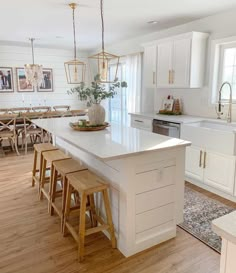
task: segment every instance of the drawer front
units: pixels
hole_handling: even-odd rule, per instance
[[[161,166],[155,166],[157,167],[153,169],[145,172],[139,173],[136,176],[136,194],[149,191],[170,185],[171,185],[175,184],[175,166],[165,166],[167,167]]]
[[[152,210],[157,208],[174,202],[175,200],[175,196],[174,192],[175,185],[170,185],[172,186],[169,186],[151,191],[136,195],[136,214],[139,214],[149,210]]]
[[[132,117],[131,120],[131,126],[135,128],[143,129],[145,130],[152,131],[152,119],[147,119],[139,117]]]
[[[174,219],[175,209],[174,203],[164,206],[136,215],[136,233],[139,233],[152,228],[157,227]]]

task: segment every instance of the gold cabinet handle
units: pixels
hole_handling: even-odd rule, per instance
[[[168,81],[170,85],[171,83],[171,70],[169,70],[169,78]]]
[[[153,84],[156,84],[155,77],[156,79],[156,74],[157,73],[153,72]]]
[[[206,157],[207,153],[205,151],[204,153],[204,158],[203,167],[205,170],[206,166]]]
[[[174,84],[174,80],[175,72],[176,71],[172,70],[172,84]]]
[[[202,166],[202,153],[203,153],[201,149],[200,153],[199,164],[200,169]]]

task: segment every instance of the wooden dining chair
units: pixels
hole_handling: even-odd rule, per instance
[[[49,106],[34,106],[36,107],[32,107],[32,111],[35,112],[47,112],[51,111],[51,107]]]
[[[17,143],[16,124],[16,119],[17,115],[15,114],[7,114],[3,115],[0,115],[0,144],[1,142],[1,145],[3,140],[7,140],[9,141],[13,151],[14,149],[18,155],[20,155],[18,150]]]
[[[68,105],[55,105],[57,106],[53,106],[53,109],[56,111],[70,111],[70,106]]]
[[[44,143],[44,133],[43,129],[36,126],[32,121],[32,119],[37,118],[41,118],[43,114],[41,113],[32,113],[23,113],[22,116],[24,124],[24,128],[21,134],[22,134],[22,149],[25,148],[25,154],[27,154],[28,145],[28,141],[30,138],[31,144],[35,144],[39,138],[39,143]]]
[[[30,112],[31,108],[29,107],[16,107],[14,108],[10,108],[9,111],[10,113],[15,114],[19,114],[20,116],[21,113]]]

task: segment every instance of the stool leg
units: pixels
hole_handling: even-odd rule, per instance
[[[92,195],[89,195],[89,200],[91,211],[90,209],[91,215],[90,213],[90,218],[92,225],[92,227],[96,227],[97,225],[97,221],[95,217],[96,215],[95,203],[94,198],[94,194],[90,194]]]
[[[112,220],[112,215],[110,205],[108,194],[108,191],[106,190],[104,190],[102,191],[104,202],[106,213],[108,225],[110,226],[109,231],[111,238],[112,248],[116,248],[116,240],[115,235],[114,228]]]
[[[42,166],[42,171],[40,184],[39,199],[41,200],[43,199],[43,195],[42,188],[44,188],[45,180],[46,165],[47,163],[45,159],[43,159]]]
[[[34,160],[32,174],[32,187],[36,186],[35,185],[35,181],[34,178],[36,174],[37,160],[37,152],[38,151],[34,150]]]
[[[52,195],[52,188],[54,176],[55,172],[54,171],[55,167],[54,169],[53,163],[51,163],[51,169],[49,183],[48,199],[48,213],[50,213],[50,206]]]
[[[63,190],[62,195],[62,211],[61,226],[61,230],[63,233],[63,228],[65,215],[66,199],[67,188],[68,186],[67,187],[68,182],[66,177],[64,176],[62,181],[63,185],[62,190]]]
[[[83,192],[81,196],[80,209],[80,218],[79,229],[78,246],[78,258],[80,262],[83,261],[84,257],[84,249],[85,235],[85,231],[86,209],[87,195],[84,193]]]
[[[40,161],[39,176],[39,186],[38,191],[40,194],[40,188],[42,176],[42,171],[43,159],[43,155],[41,152],[40,157]]]
[[[50,203],[49,201],[50,205],[49,203],[50,207],[50,215],[53,216],[54,212],[54,207],[52,205],[55,201],[56,190],[57,184],[58,173],[56,169],[54,168],[53,167],[52,179],[52,183],[50,197]]]
[[[66,236],[67,230],[66,225],[67,219],[70,213],[71,200],[72,188],[70,185],[68,185],[66,191],[65,209],[64,217],[63,222],[63,236]]]

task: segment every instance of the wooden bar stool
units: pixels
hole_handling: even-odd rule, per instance
[[[40,181],[41,170],[42,166],[42,153],[48,151],[58,150],[58,148],[49,143],[43,143],[41,144],[34,144],[34,157],[32,173],[32,187],[34,187],[36,182],[40,185],[39,181]],[[37,168],[38,160],[38,156],[39,158],[39,169]]]
[[[72,159],[70,158],[72,157],[68,156],[61,151],[59,150],[54,150],[56,151],[51,151],[43,152],[42,155],[42,167],[40,183],[40,200],[44,199],[43,198],[44,195],[50,203],[50,193],[53,177],[53,171],[54,173],[53,166],[53,162],[55,161]],[[50,168],[51,172],[49,177],[46,176],[46,173],[47,165],[50,165]],[[48,192],[45,188],[45,184],[48,183],[49,181],[49,187]]]
[[[108,192],[108,185],[104,181],[89,170],[85,170],[83,171],[77,172],[66,175],[67,182],[66,203],[64,219],[63,228],[63,232],[65,236],[67,229],[72,235],[78,244],[78,258],[81,262],[84,258],[84,250],[85,236],[105,230],[108,230],[111,239],[112,247],[116,249],[116,240],[114,231],[114,227],[112,221],[112,215],[109,201]],[[77,191],[80,195],[80,205],[79,216],[80,220],[79,225],[79,232],[77,233],[75,228],[69,223],[69,219],[71,202],[71,194],[73,190]],[[96,213],[94,202],[94,194],[99,192],[102,193],[105,208],[107,223],[98,215]],[[85,229],[86,215],[86,210],[91,209],[94,219],[101,225],[87,229]],[[86,206],[87,198],[90,198],[91,204],[89,208]]]
[[[50,195],[50,214],[53,215],[54,213],[54,209],[61,219],[61,231],[63,227],[64,212],[65,210],[65,204],[66,190],[65,190],[67,187],[66,182],[67,184],[66,175],[68,174],[88,169],[80,162],[76,160],[72,159],[67,159],[69,160],[55,161],[53,163],[53,172],[52,177],[53,177],[51,186]],[[60,178],[62,186],[62,193],[61,190],[57,192],[57,184],[59,176],[60,174]],[[61,207],[60,207],[56,204],[55,199],[60,196],[62,196],[62,198]]]

